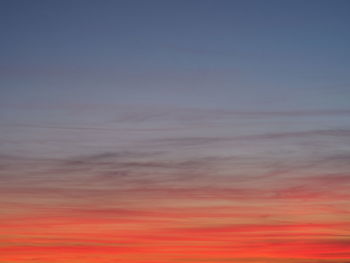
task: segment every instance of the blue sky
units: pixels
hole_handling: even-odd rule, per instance
[[[245,110],[348,109],[349,87],[349,56],[348,48],[350,40],[348,32],[349,18],[348,13],[349,3],[344,1],[280,1],[75,1],[2,1],[0,30],[2,36],[1,47],[1,80],[2,104],[49,104],[56,103],[173,105],[179,107],[222,108]]]
[[[2,38],[0,60],[1,109],[0,120],[6,136],[4,152],[13,152],[17,154],[35,152],[37,148],[49,154],[51,148],[68,153],[82,151],[73,144],[61,145],[67,136],[59,128],[98,128],[126,129],[124,142],[134,143],[135,139],[127,131],[131,129],[159,129],[154,136],[168,136],[161,131],[175,129],[173,135],[178,136],[179,125],[195,136],[201,136],[202,132],[217,136],[235,134],[237,127],[249,134],[271,131],[339,129],[347,128],[350,122],[348,118],[350,91],[349,32],[349,1],[103,1],[1,1],[0,28]],[[96,145],[111,145],[103,135],[97,136],[93,130],[84,130],[89,138],[95,138]],[[47,139],[46,144],[34,143],[36,136]],[[204,125],[221,127],[214,131],[202,129]],[[74,142],[84,146],[87,139],[83,136]],[[149,136],[141,133],[136,138],[145,139]]]

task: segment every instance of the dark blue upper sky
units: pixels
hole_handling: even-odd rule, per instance
[[[350,2],[344,0],[314,1],[146,1],[35,1],[1,0],[0,25],[1,36],[0,49],[1,103],[5,105],[76,104],[171,105],[177,107],[219,108],[245,110],[347,109],[349,105],[350,64],[349,48]]]

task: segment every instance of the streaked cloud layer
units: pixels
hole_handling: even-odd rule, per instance
[[[350,259],[350,118],[348,63],[348,11],[350,7],[346,1],[249,1],[164,1],[102,1],[47,2],[41,1],[4,1],[0,27],[5,40],[0,45],[0,92],[0,263],[181,263],[203,262],[268,263],[348,263]]]
[[[244,113],[219,120],[214,116],[196,120],[191,118],[183,122],[181,116],[177,118],[176,109],[169,109],[174,118],[144,118],[144,111],[140,110],[140,119],[134,109],[132,119],[107,123],[99,129],[77,129],[80,139],[75,141],[65,140],[75,129],[67,129],[58,125],[6,126],[2,129],[44,132],[51,139],[41,136],[39,143],[32,140],[21,142],[20,147],[28,143],[31,149],[40,150],[44,140],[53,147],[69,149],[68,144],[78,148],[81,155],[69,153],[67,157],[18,155],[1,155],[2,226],[1,250],[6,262],[42,262],[53,259],[57,262],[111,262],[116,260],[131,262],[336,262],[346,262],[349,257],[350,177],[348,173],[350,154],[348,147],[349,131],[341,120],[337,128],[325,129],[323,123],[325,117],[330,122],[348,116],[343,113],[322,114],[320,124],[313,124],[313,130],[306,124],[316,118],[313,113],[293,114],[262,114],[257,117],[247,117]],[[14,133],[10,136],[13,144],[22,138]],[[96,142],[89,148],[85,136],[92,138]],[[286,116],[294,126],[285,128]],[[264,120],[270,124],[265,128]]]

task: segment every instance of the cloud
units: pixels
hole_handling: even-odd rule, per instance
[[[102,104],[94,103],[78,103],[59,102],[47,103],[43,102],[37,103],[10,103],[3,100],[0,104],[0,109],[34,110],[57,111],[67,111],[80,114],[85,113],[93,114],[96,113],[102,113],[114,116],[114,122],[123,123],[128,122],[171,121],[177,123],[204,122],[215,122],[224,120],[241,119],[255,119],[286,118],[290,119],[297,118],[297,119],[304,118],[325,117],[350,116],[350,109],[343,108],[337,109],[322,109],[280,110],[268,111],[264,110],[248,111],[233,109],[220,108],[216,109],[208,109],[197,107],[180,107],[160,105],[119,104],[110,104],[106,103]]]
[[[347,153],[337,153],[329,155],[304,158],[294,160],[286,159],[272,161],[270,157],[257,159],[253,156],[244,157],[236,156],[205,156],[189,157],[173,156],[161,151],[139,151],[104,152],[97,154],[85,155],[73,157],[63,160],[27,159],[11,157],[0,158],[0,164],[7,169],[0,174],[6,182],[6,188],[2,187],[3,194],[15,194],[34,197],[44,196],[74,198],[82,198],[86,196],[106,197],[119,196],[147,196],[151,198],[171,198],[205,200],[270,200],[317,200],[326,199],[341,200],[349,197],[344,190],[349,178],[345,171],[349,157]],[[333,169],[332,173],[324,172],[324,169]],[[327,188],[332,184],[332,189]]]
[[[246,135],[241,135],[225,137],[202,137],[198,136],[192,137],[180,137],[166,138],[154,139],[148,142],[157,145],[172,146],[176,147],[195,146],[201,146],[224,143],[245,142],[249,142],[254,141],[258,142],[283,140],[290,139],[306,138],[325,137],[323,138],[332,137],[336,137],[340,139],[350,137],[350,129],[326,129],[324,130],[313,130],[286,132],[276,132],[256,134]]]

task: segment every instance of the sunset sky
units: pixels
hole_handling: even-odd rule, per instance
[[[158,0],[0,0],[0,263],[350,263],[350,1],[344,0]]]

